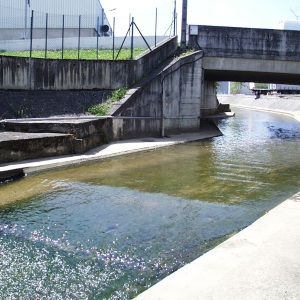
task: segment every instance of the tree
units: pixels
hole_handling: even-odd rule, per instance
[[[244,83],[242,82],[232,82],[231,85],[231,93],[233,94],[237,94],[239,91],[244,85]]]

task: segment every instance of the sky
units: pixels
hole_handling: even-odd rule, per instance
[[[188,8],[187,23],[191,25],[207,25],[224,26],[277,29],[279,20],[300,20],[300,0],[254,0],[250,1],[236,0],[208,0],[204,1],[198,0],[188,0]],[[100,0],[111,26],[113,26],[113,18],[115,18],[115,32],[117,36],[124,36],[129,28],[129,21],[133,17],[135,23],[144,36],[154,35],[155,31],[156,9],[157,11],[157,29],[156,31],[158,35],[167,35],[174,30],[170,27],[174,14],[174,0],[151,0],[147,1],[135,0]],[[178,33],[180,36],[181,20],[182,0],[177,0],[176,3],[178,23]]]

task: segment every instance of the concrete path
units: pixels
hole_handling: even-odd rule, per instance
[[[136,300],[153,300],[157,299],[164,300],[192,300],[197,299],[210,300],[234,300],[239,299],[248,300],[259,300],[266,299],[270,300],[295,299],[300,299],[300,192],[269,212],[250,226],[191,263],[182,268],[137,297]]]
[[[214,137],[222,135],[222,134],[216,126],[210,126],[197,133],[184,134],[171,136],[166,138],[149,138],[135,139],[115,142],[98,147],[80,155],[71,155],[52,157],[21,161],[3,164],[0,164],[0,174],[14,170],[23,170],[26,172],[36,171],[37,170],[69,165],[92,160],[98,160],[119,155],[127,154],[141,151],[145,151],[177,144],[200,140]]]

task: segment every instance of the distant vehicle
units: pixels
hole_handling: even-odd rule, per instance
[[[257,88],[254,86],[253,85],[252,88],[250,84],[250,88],[257,98],[262,94],[262,95],[273,94],[300,94],[300,87],[299,85],[295,85],[275,84],[271,84],[270,83],[269,88]]]
[[[266,85],[268,86],[267,88],[263,88],[257,87],[255,83],[251,82],[249,84],[249,88],[258,98],[262,93],[262,95],[279,94],[300,94],[300,85],[296,85],[278,84],[270,84]]]
[[[300,94],[300,86],[298,85],[294,85],[280,84],[276,84],[272,86],[279,92],[283,94]]]

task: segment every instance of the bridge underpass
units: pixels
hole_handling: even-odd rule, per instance
[[[203,59],[204,80],[209,81],[224,81],[247,82],[260,82],[269,83],[292,84],[300,84],[300,77],[299,73],[300,67],[300,62],[253,59],[234,58],[214,57],[205,56]]]
[[[204,57],[202,61],[203,74],[204,82],[202,86],[202,95],[201,106],[204,111],[212,110],[217,107],[218,103],[215,93],[214,81],[221,81],[247,82],[274,83],[300,85],[300,31],[263,29],[212,26],[189,25],[189,48],[200,49],[204,52]]]

